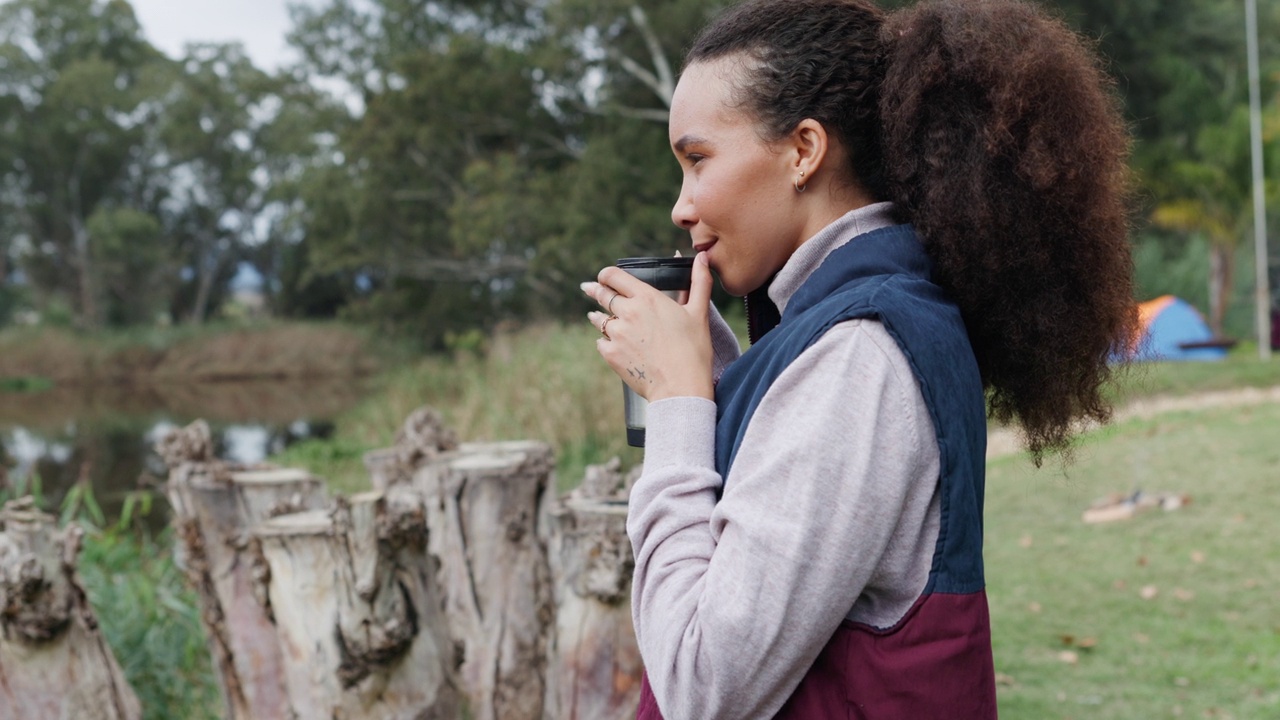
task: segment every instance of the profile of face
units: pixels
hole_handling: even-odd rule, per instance
[[[674,92],[670,111],[669,134],[672,149],[684,172],[680,194],[672,210],[672,222],[689,232],[695,251],[704,251],[727,293],[742,296],[760,287],[774,275],[808,236],[802,196],[793,189],[801,169],[808,166],[802,149],[788,138],[767,143],[755,119],[733,102],[734,81],[743,72],[740,61],[732,56],[704,62],[695,62],[686,68]]]

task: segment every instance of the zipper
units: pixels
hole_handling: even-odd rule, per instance
[[[778,308],[768,296],[767,291],[770,282],[767,282],[759,288],[745,295],[743,299],[748,325],[748,335],[749,341],[753,346],[766,334],[780,323],[781,317]]]

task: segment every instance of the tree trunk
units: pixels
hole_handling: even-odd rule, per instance
[[[1224,333],[1225,315],[1230,302],[1234,277],[1234,248],[1221,244],[1213,244],[1210,248],[1210,256],[1209,299],[1210,303],[1209,324],[1215,337],[1221,337]]]
[[[287,718],[288,703],[281,654],[265,583],[268,571],[257,542],[248,534],[248,529],[274,516],[324,506],[325,498],[322,482],[302,471],[292,470],[236,473],[212,457],[209,427],[200,421],[163,439],[159,449],[171,471],[167,488],[179,540],[179,561],[200,596],[203,624],[208,638],[218,680],[230,719]]]
[[[73,213],[68,216],[73,236],[74,258],[78,296],[79,314],[82,328],[95,329],[100,325],[96,294],[94,265],[88,230],[82,218]]]
[[[83,532],[73,524],[58,532],[53,517],[36,510],[28,498],[7,503],[0,513],[0,714],[6,720],[136,720],[141,717],[140,704],[99,630],[97,620],[74,573]]]
[[[197,425],[170,436],[161,449],[172,468],[171,494],[182,518],[192,577],[199,583],[212,645],[230,703],[277,692],[277,708],[233,717],[366,719],[468,717],[477,720],[611,719],[634,716],[641,672],[628,604],[633,563],[625,528],[625,489],[615,466],[591,469],[580,490],[552,507],[553,459],[549,446],[534,441],[459,445],[434,412],[424,409],[411,414],[393,447],[365,455],[375,490],[322,509],[313,488],[277,489],[264,500],[244,485],[251,475],[232,472],[208,458],[209,436]],[[241,661],[263,645],[276,648],[279,656],[251,675]],[[256,677],[257,695],[245,689]],[[235,618],[225,608],[242,608]]]
[[[551,482],[553,463],[551,449],[541,442],[512,442],[488,444],[466,444],[419,467],[412,477],[412,489],[422,495],[427,514],[429,552],[438,562],[445,622],[458,659],[459,681],[475,720],[542,720],[545,695],[546,635],[553,618],[542,506]]]
[[[333,511],[314,511],[283,516],[265,523],[255,531],[271,572],[270,596],[278,626],[278,636],[286,658],[285,677],[291,710],[297,718],[341,718],[345,720],[416,720],[458,718],[458,697],[449,674],[451,654],[444,634],[425,551],[426,527],[421,506],[393,506],[381,493],[373,492],[338,501]]]
[[[634,632],[629,601],[634,562],[626,527],[627,499],[616,461],[609,466],[589,466],[582,487],[558,502],[551,513],[550,558],[556,606],[556,622],[549,652],[546,720],[628,720],[635,717],[643,668]]]
[[[215,247],[212,251],[212,267],[208,266],[203,253],[197,253],[196,272],[196,292],[189,317],[190,325],[202,325],[207,315],[209,302],[212,292],[212,288],[222,265],[223,255]],[[218,241],[215,239],[211,241],[215,246]]]

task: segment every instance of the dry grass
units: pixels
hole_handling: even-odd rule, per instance
[[[377,365],[365,334],[352,328],[335,324],[273,323],[247,328],[191,330],[184,328],[92,336],[81,335],[60,329],[13,329],[0,333],[0,378],[47,378],[60,385],[111,382],[149,383],[236,380],[263,378],[286,379],[365,375],[376,371]]]
[[[625,444],[621,383],[598,356],[593,345],[598,335],[585,322],[573,325],[547,324],[495,334],[479,352],[462,352],[450,357],[428,357],[406,369],[392,373],[364,404],[339,421],[339,432],[347,441],[366,448],[389,445],[404,418],[418,406],[435,406],[464,441],[531,439],[546,441],[557,451],[562,482],[581,477],[581,468],[619,455],[626,466],[640,461],[641,452]]]

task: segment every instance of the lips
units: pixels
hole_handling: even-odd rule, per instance
[[[703,252],[707,251],[716,244],[717,240],[713,240],[708,242],[693,245],[695,252]]]

